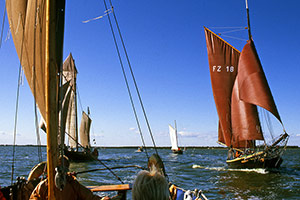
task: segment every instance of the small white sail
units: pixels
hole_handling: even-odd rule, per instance
[[[177,134],[177,130],[170,125],[169,126],[169,130],[171,142],[172,147],[170,148],[173,150],[178,150]]]

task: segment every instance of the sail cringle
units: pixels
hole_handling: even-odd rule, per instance
[[[261,107],[271,112],[281,123],[281,120],[272,95],[268,84],[263,70],[258,56],[253,42],[251,39],[244,47],[241,54],[239,64],[238,78],[239,90],[239,97],[242,101],[256,105]]]
[[[218,36],[209,30],[210,29],[205,28],[205,32],[207,47],[208,57],[210,72],[212,87],[216,106],[219,118],[219,132],[218,140],[228,146],[232,145],[231,144],[231,130],[232,132],[231,123],[231,102],[232,90],[233,86],[237,73],[238,64],[240,52],[234,48]]]

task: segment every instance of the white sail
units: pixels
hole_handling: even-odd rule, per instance
[[[75,107],[76,109],[74,98],[74,93],[72,92],[70,100],[69,108],[67,116],[66,127],[66,132],[69,136],[69,145],[71,148],[75,148],[78,140],[78,137],[76,133],[76,114]]]
[[[169,130],[171,142],[172,147],[170,148],[173,150],[178,150],[178,146],[177,135],[177,130],[175,129],[170,125],[169,126]]]
[[[63,67],[63,83],[70,81],[70,85],[69,90],[71,90],[71,94],[70,98],[69,107],[67,115],[65,131],[69,136],[69,146],[74,149],[77,145],[78,140],[77,125],[77,119],[76,102],[75,98],[76,98],[75,94],[76,86],[76,80],[77,70],[75,66],[74,60],[72,56],[72,54],[70,54],[64,62]]]

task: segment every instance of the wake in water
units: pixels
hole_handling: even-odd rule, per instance
[[[261,174],[268,174],[268,171],[267,170],[262,168],[250,169],[231,169],[223,167],[207,167],[199,165],[195,165],[195,163],[192,167],[193,169],[198,168],[210,170],[219,171],[232,171],[249,172],[253,172]]]

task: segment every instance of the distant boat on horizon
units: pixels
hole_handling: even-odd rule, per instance
[[[88,107],[87,112],[82,111],[82,115],[81,122],[78,135],[78,129],[77,118],[78,114],[77,107],[77,82],[76,84],[77,76],[77,71],[74,60],[71,53],[70,53],[66,60],[64,61],[62,75],[63,73],[63,84],[66,84],[68,88],[61,90],[65,92],[63,102],[65,110],[62,111],[66,117],[62,118],[65,119],[64,124],[65,135],[68,137],[68,146],[65,146],[64,151],[65,155],[72,161],[79,162],[83,162],[97,160],[98,156],[98,151],[96,148],[92,148],[90,142],[90,129],[92,121],[90,117],[90,111]]]
[[[183,152],[178,146],[178,142],[177,131],[176,120],[175,123],[175,128],[173,128],[170,124],[169,127],[169,131],[171,143],[172,146],[171,147],[172,152],[176,154],[183,154]]]

